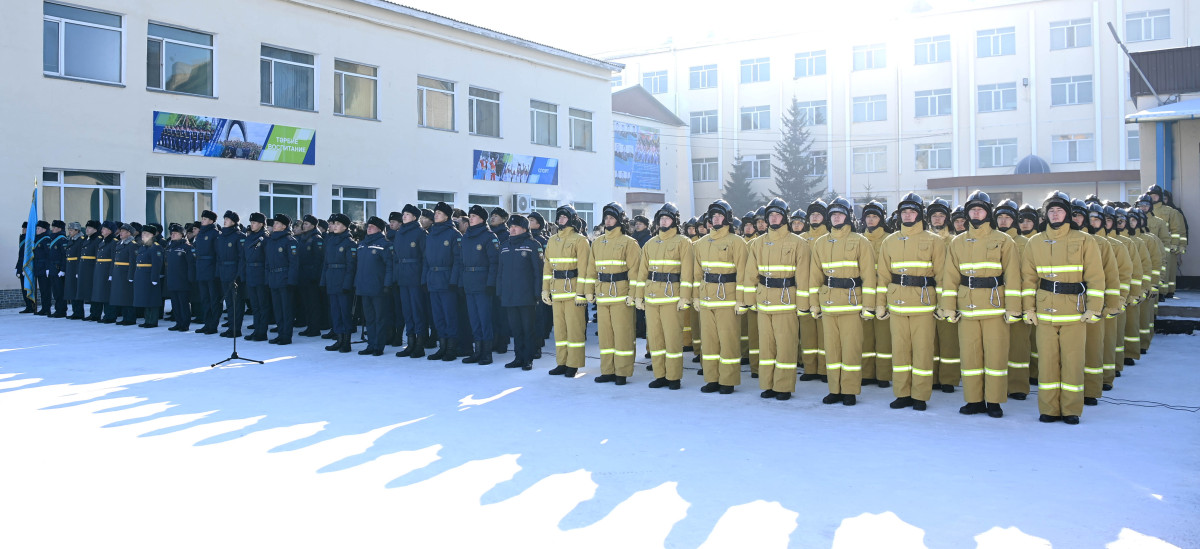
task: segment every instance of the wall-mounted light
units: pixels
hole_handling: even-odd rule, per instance
[[[1029,85],[1029,79],[1027,78],[1022,78],[1022,83],[1023,87],[1028,87]]]

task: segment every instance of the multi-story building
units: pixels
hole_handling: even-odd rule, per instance
[[[626,67],[613,75],[613,87],[642,85],[690,125],[694,189],[697,204],[719,198],[735,154],[749,162],[759,193],[773,188],[771,169],[773,147],[780,137],[781,119],[793,98],[799,102],[814,139],[815,173],[825,175],[830,190],[864,201],[877,197],[891,204],[911,189],[961,202],[970,188],[981,187],[997,196],[1038,204],[1052,186],[1074,193],[1095,192],[1114,198],[1135,193],[1141,157],[1136,128],[1125,124],[1125,115],[1137,111],[1128,91],[1129,63],[1106,26],[1111,23],[1132,52],[1186,46],[1200,38],[1200,10],[1189,0],[980,0],[938,10],[938,2],[919,2],[916,9],[898,17],[873,18],[869,13],[839,22],[800,21],[796,34],[665,48],[603,56]],[[1065,175],[1038,180],[986,177],[1012,174],[1024,158],[1023,168]]]

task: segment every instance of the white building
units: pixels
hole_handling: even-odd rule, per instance
[[[614,123],[614,153],[616,165],[614,174],[618,187],[627,188],[623,201],[631,215],[644,215],[649,218],[666,202],[675,203],[684,219],[694,215],[690,163],[690,145],[687,124],[640,86],[633,86],[612,93],[612,108]],[[637,158],[638,153],[644,154],[647,148],[651,151],[647,158]]]
[[[340,210],[357,219],[397,210],[408,201],[428,207],[442,199],[464,209],[471,204],[500,205],[513,211],[516,194],[533,199],[527,205],[550,218],[557,204],[573,202],[590,224],[604,202],[625,197],[614,185],[610,74],[622,67],[381,0],[288,0],[184,2],[142,2],[130,0],[79,0],[75,3],[11,2],[0,25],[0,64],[7,69],[0,87],[5,106],[0,112],[0,177],[7,199],[0,207],[0,217],[10,220],[10,236],[27,215],[33,180],[41,181],[41,218],[83,222],[90,219],[183,223],[197,219],[201,210],[274,213],[327,215]],[[17,252],[12,238],[4,238],[0,253],[11,260]],[[17,288],[16,278],[0,281],[0,290]]]
[[[1139,186],[1140,150],[1137,129],[1125,125],[1125,115],[1137,111],[1127,92],[1129,64],[1106,26],[1111,22],[1132,51],[1190,46],[1200,35],[1200,11],[1191,0],[979,0],[967,3],[930,0],[913,4],[918,7],[898,17],[858,13],[844,21],[800,21],[796,34],[672,47],[604,56],[627,66],[612,79],[616,88],[640,83],[690,125],[696,201],[700,205],[718,197],[736,153],[749,160],[759,193],[771,188],[771,152],[780,135],[781,116],[795,97],[805,110],[830,189],[864,203],[875,196],[892,205],[905,191],[933,189],[922,194],[962,201],[968,188],[981,187],[999,197],[1039,204],[1050,186],[1012,178],[974,180],[970,177],[1012,174],[1018,161],[1032,154],[1044,160],[1051,173],[1097,172],[1063,177],[1062,187],[1070,192],[1098,192],[1110,198],[1132,195]]]

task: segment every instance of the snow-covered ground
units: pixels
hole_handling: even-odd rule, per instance
[[[867,388],[855,407],[821,405],[824,384],[805,381],[792,401],[762,400],[748,374],[733,395],[702,394],[695,370],[686,371],[683,390],[647,389],[650,374],[639,365],[631,385],[594,384],[599,354],[591,337],[587,369],[574,381],[546,374],[554,359],[542,358],[531,372],[503,369],[511,354],[488,366],[327,353],[324,340],[298,337],[291,347],[246,342],[238,351],[267,364],[208,365],[229,355],[229,339],[20,315],[9,309],[0,318],[0,547],[603,547],[938,547],[1200,547],[1200,413],[1102,402],[1086,409],[1080,426],[1037,423],[1036,399],[1008,402],[1004,419],[959,415],[962,393],[935,394],[928,411],[890,410],[891,389]],[[1105,397],[1199,406],[1200,369],[1190,336],[1157,337],[1149,354]]]

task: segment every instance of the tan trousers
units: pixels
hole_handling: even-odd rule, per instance
[[[930,399],[933,382],[934,358],[934,343],[936,331],[935,320],[931,314],[907,316],[893,315],[889,318],[891,336],[893,393],[897,397],[910,397],[916,400],[926,401]]]
[[[803,350],[803,361],[806,374],[826,374],[826,355],[824,351],[823,323],[809,315],[799,317],[801,346]]]
[[[720,385],[731,386],[740,385],[741,370],[740,335],[740,320],[732,307],[700,307],[700,314],[703,339],[702,344],[704,351],[702,358],[705,383],[716,382]]]
[[[831,394],[856,395],[860,394],[862,373],[862,345],[863,339],[861,317],[856,313],[849,314],[827,315],[820,318],[824,333],[824,346],[829,390]]]
[[[598,303],[597,308],[598,334],[601,358],[601,375],[614,374],[621,377],[632,377],[635,357],[635,319],[634,308],[629,306],[623,301],[608,303]]]
[[[937,384],[956,386],[960,383],[961,369],[959,333],[959,325],[947,322],[937,322],[937,348],[934,379]]]
[[[575,300],[555,300],[552,306],[555,343],[557,364],[573,368],[583,368],[585,360],[586,324],[587,307],[575,305]]]
[[[1010,333],[1008,325],[1001,315],[996,317],[977,319],[963,319],[958,323],[959,341],[964,398],[967,403],[976,403],[980,402],[997,403],[1007,402],[1008,374],[1008,360]]]
[[[783,311],[769,314],[762,313],[756,314],[758,327],[760,356],[758,368],[760,389],[791,393],[795,391],[796,384],[797,352],[796,338],[798,331],[798,318],[794,311]]]
[[[1153,337],[1154,321],[1157,309],[1157,302],[1149,299],[1141,305],[1140,310],[1141,320],[1139,329],[1141,349],[1149,350]]]
[[[1105,375],[1104,364],[1105,346],[1105,328],[1108,320],[1086,325],[1086,341],[1083,342],[1085,350],[1084,357],[1084,396],[1096,398],[1102,397],[1102,387]]]
[[[1037,348],[1037,340],[1036,329],[1030,329],[1030,363],[1029,374],[1030,382],[1033,383],[1038,377],[1039,354]]]
[[[1031,326],[1021,322],[1009,326],[1010,331],[1008,393],[1019,393],[1028,394],[1030,390],[1029,378]]]
[[[680,323],[691,315],[691,311],[677,311],[677,303],[671,302],[660,304],[645,304],[647,344],[651,355],[653,374],[656,379],[665,378],[670,381],[676,381],[682,379],[683,365],[683,354],[682,350],[684,339],[687,333],[680,329]]]
[[[873,376],[863,376],[868,378],[872,377],[880,381],[892,381],[893,347],[891,333],[891,318],[884,320],[875,320],[869,321],[874,323],[875,345],[875,360],[876,370]]]
[[[1052,416],[1082,415],[1083,410],[1084,372],[1083,374],[1084,350],[1078,343],[1086,337],[1086,328],[1082,322],[1061,325],[1041,324],[1036,329],[1040,359],[1038,404],[1040,413]]]
[[[1104,326],[1102,333],[1102,366],[1103,370],[1102,379],[1104,384],[1114,384],[1117,367],[1117,331],[1119,327],[1118,318],[1106,318],[1101,322]],[[1085,357],[1085,368],[1087,363]]]
[[[702,328],[699,309],[693,308],[688,314],[689,319],[692,332],[692,344],[694,357],[702,357]]]
[[[1141,336],[1140,332],[1141,324],[1141,308],[1147,305],[1143,303],[1127,307],[1125,312],[1126,322],[1124,333],[1124,338],[1125,356],[1139,361],[1141,357]]]
[[[1124,367],[1125,348],[1123,335],[1126,327],[1127,314],[1123,313],[1117,316],[1117,326],[1112,339],[1115,346],[1115,365],[1118,372],[1123,371]]]

